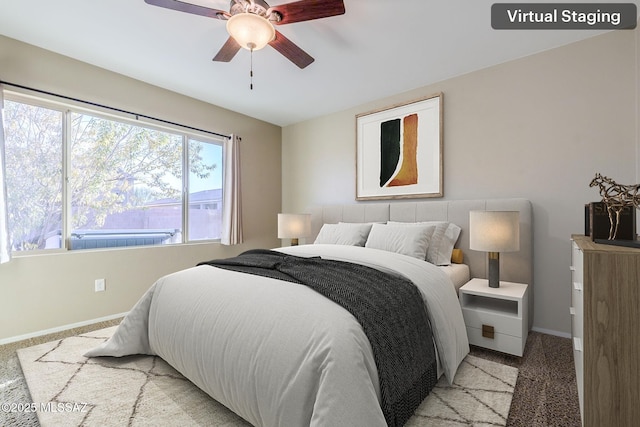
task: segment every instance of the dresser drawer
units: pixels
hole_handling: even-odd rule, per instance
[[[570,268],[572,272],[572,280],[574,281],[583,282],[583,256],[582,252],[579,248],[575,242],[572,242],[572,253],[571,266]]]
[[[582,418],[584,421],[584,415],[583,411],[584,405],[584,371],[584,362],[583,343],[582,339],[576,337],[572,339],[573,343],[573,349],[574,361],[576,373],[576,381],[578,392],[579,404]]]
[[[571,317],[572,325],[572,336],[575,337],[583,338],[583,318],[584,314],[583,307],[583,295],[582,288],[576,289],[577,282],[572,282],[572,304],[570,308]]]
[[[522,319],[514,316],[494,312],[475,309],[462,308],[463,317],[467,326],[481,331],[483,325],[493,326],[495,334],[503,334],[520,338],[523,336],[523,326]]]
[[[571,318],[571,336],[574,337],[584,340],[583,323],[582,317],[579,316],[577,311],[572,307],[570,308]]]

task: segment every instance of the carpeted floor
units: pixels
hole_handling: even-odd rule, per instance
[[[507,423],[508,426],[580,426],[580,419],[571,344],[571,340],[533,332],[528,337],[524,356],[520,358],[478,348],[472,347],[471,355],[516,367],[520,370]],[[16,353],[18,349],[118,324],[119,320],[101,323],[6,345],[0,347],[0,403],[29,403],[31,400]],[[32,413],[8,413],[0,410],[0,426],[38,426],[37,417]]]
[[[248,423],[208,396],[167,364],[160,358],[142,355],[119,358],[85,358],[81,355],[111,336],[115,326],[74,336],[18,350],[18,355],[32,399],[36,402],[50,402],[70,409],[63,411],[40,411],[37,416],[41,425],[50,427],[73,426],[99,427],[108,426],[153,427],[169,425],[176,426],[201,426],[250,427]],[[505,426],[519,369],[507,365],[468,355],[458,369],[452,387],[443,377],[406,423],[406,427],[452,427],[471,424],[481,426]]]
[[[539,427],[547,426],[562,427],[580,427],[581,423],[573,357],[572,339],[533,332],[529,332],[524,354],[521,358],[475,347],[470,350],[472,355],[519,368],[519,373],[506,426]]]

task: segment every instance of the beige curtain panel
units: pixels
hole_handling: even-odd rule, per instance
[[[241,189],[240,170],[240,146],[241,138],[236,135],[233,135],[225,141],[224,148],[224,171],[223,194],[223,205],[222,228],[221,243],[225,245],[235,245],[243,242],[242,223]]]

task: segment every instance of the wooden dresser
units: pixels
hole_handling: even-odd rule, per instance
[[[572,235],[572,331],[577,381],[583,425],[589,427],[612,426],[620,427],[640,425],[640,249],[594,243],[587,237],[580,235]]]

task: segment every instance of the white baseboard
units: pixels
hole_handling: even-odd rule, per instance
[[[569,333],[552,330],[540,328],[538,327],[534,327],[530,330],[541,333],[560,337],[565,338],[571,338],[571,334]]]
[[[61,326],[31,333],[7,338],[0,339],[0,345],[2,345],[24,340],[33,338],[49,334],[64,331],[97,323],[111,320],[126,316],[129,312],[124,312],[99,318]]]

